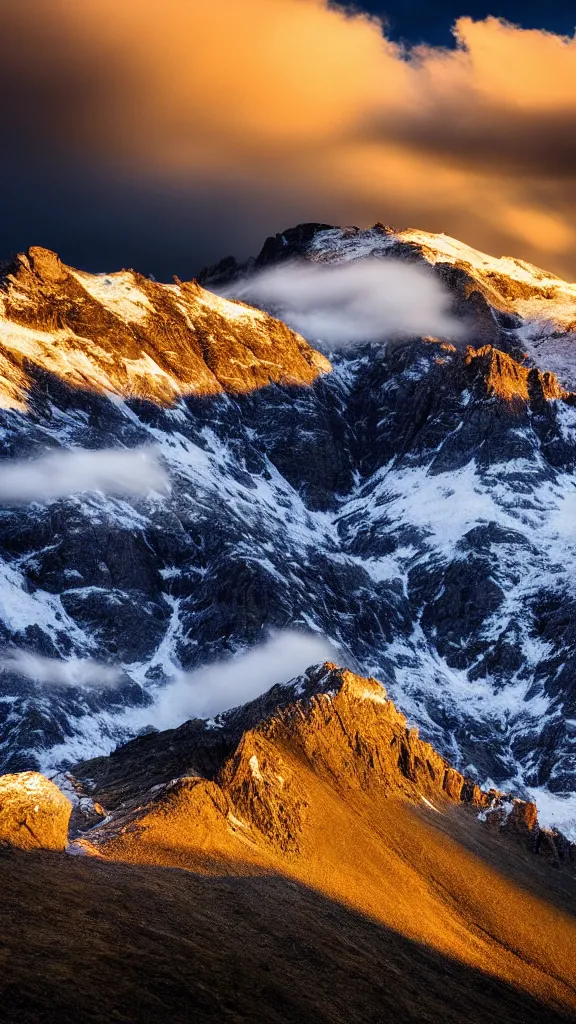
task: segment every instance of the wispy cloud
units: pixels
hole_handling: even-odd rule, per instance
[[[289,263],[260,272],[228,289],[235,297],[271,306],[276,314],[308,339],[338,346],[365,341],[381,342],[394,338],[430,335],[452,340],[462,337],[465,329],[463,323],[450,314],[451,296],[431,270],[418,265],[395,259],[361,259],[340,265],[329,265],[307,262]]]
[[[310,666],[327,660],[338,661],[339,656],[334,646],[322,636],[290,630],[273,633],[266,641],[235,656],[209,664],[190,672],[182,671],[158,692],[154,706],[127,711],[130,729],[152,724],[159,729],[175,728],[191,718],[208,718],[252,700],[277,684],[285,683],[304,672]],[[11,647],[0,655],[0,673],[11,673],[40,685],[91,689],[119,687],[128,677],[123,668],[87,658],[72,657],[67,659],[53,658]]]
[[[23,503],[56,499],[84,491],[95,490],[118,496],[144,496],[153,490],[162,492],[168,490],[168,477],[153,448],[145,447],[131,450],[117,449],[92,451],[81,449],[51,452],[39,458],[28,460],[5,460],[0,463],[0,503]]]
[[[310,665],[336,658],[335,648],[323,637],[292,631],[283,631],[270,637],[266,642],[229,659],[216,662],[188,673],[180,673],[177,679],[161,690],[154,708],[141,711],[142,723],[151,721],[159,729],[173,728],[194,717],[210,717],[255,698],[276,684],[286,682],[305,671]]]
[[[13,673],[36,683],[67,687],[110,687],[118,685],[123,677],[122,671],[116,667],[103,664],[89,659],[73,658],[63,660],[41,656],[30,652],[14,649],[0,657],[0,671]]]

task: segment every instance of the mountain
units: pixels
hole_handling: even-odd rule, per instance
[[[0,615],[3,644],[47,659],[95,659],[122,672],[119,686],[56,686],[6,666],[0,679],[3,771],[52,768],[109,751],[154,720],[157,698],[174,674],[235,654],[261,641],[271,629],[299,628],[329,637],[342,664],[382,680],[400,709],[456,768],[477,782],[538,796],[543,815],[570,831],[576,816],[576,684],[574,483],[576,362],[571,350],[576,288],[518,261],[493,259],[447,238],[416,232],[303,225],[268,240],[258,258],[241,267],[230,260],[200,275],[200,284],[160,285],[129,272],[92,276],[64,267],[55,255],[34,248],[3,269],[1,339],[5,396],[0,414],[2,458],[26,457],[51,449],[156,447],[170,475],[171,492],[129,499],[89,492],[0,509]],[[452,295],[453,311],[468,324],[465,345],[421,337],[390,347],[363,345],[323,356],[271,315],[207,292],[291,257],[331,264],[366,257],[403,259],[429,266]]]
[[[194,719],[173,730],[149,733],[118,747],[112,754],[76,764],[58,781],[73,799],[72,832],[82,838],[81,851],[129,861],[181,863],[210,871],[231,860],[233,864],[245,857],[262,865],[285,867],[285,854],[302,855],[302,866],[307,872],[314,860],[309,847],[311,820],[323,803],[322,787],[334,788],[336,798],[346,803],[361,791],[379,799],[416,803],[440,814],[432,800],[468,806],[501,832],[523,837],[532,853],[544,855],[557,864],[576,864],[576,846],[556,830],[540,829],[535,805],[492,790],[487,792],[457,771],[412,729],[388,698],[381,683],[326,662],[287,683],[278,684],[257,699],[217,716],[213,721]],[[336,845],[326,822],[328,851]],[[166,844],[168,829],[173,839]]]
[[[271,383],[310,384],[322,369],[330,369],[325,359],[279,321],[243,304],[222,299],[193,282],[163,285],[130,271],[98,276],[80,272],[64,265],[54,252],[33,247],[3,267],[0,287],[2,360],[1,406],[24,410],[36,375],[53,376],[70,387],[100,394],[147,400],[168,406],[181,396],[247,392]]]
[[[239,265],[232,256],[199,273],[199,281],[218,288],[262,270],[293,260],[309,260],[326,264],[339,264],[367,258],[393,258],[430,265],[454,294],[454,306],[475,321],[474,328],[477,342],[481,337],[522,358],[526,354],[537,362],[543,361],[546,369],[556,373],[566,388],[576,385],[573,346],[576,323],[576,286],[521,260],[507,257],[494,258],[443,234],[432,234],[417,230],[396,231],[380,223],[365,232],[355,227],[335,228],[320,224],[304,224],[269,238],[256,258]]]
[[[402,1019],[412,1022],[559,1022],[576,1019],[573,960],[576,848],[556,833],[538,827],[535,805],[481,789],[454,769],[410,727],[376,681],[326,663],[209,723],[197,719],[173,730],[140,736],[109,755],[73,766],[66,782],[75,805],[69,854],[2,850],[4,943],[8,968],[0,977],[3,1020],[67,1024],[73,1021],[190,1021],[330,1022]],[[30,803],[34,825],[54,796],[46,779]],[[30,774],[10,777],[13,790],[22,778],[22,795],[30,786]]]

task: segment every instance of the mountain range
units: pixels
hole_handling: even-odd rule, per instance
[[[111,749],[153,722],[163,687],[177,675],[247,650],[276,631],[299,629],[328,639],[341,662],[378,678],[425,737],[471,777],[525,794],[541,791],[540,802],[569,829],[575,784],[574,485],[574,360],[571,355],[576,288],[515,259],[493,259],[448,238],[416,232],[303,225],[268,240],[257,258],[242,267],[230,259],[200,274],[200,282],[161,285],[130,271],[94,276],[68,268],[52,253],[35,247],[3,267],[0,285],[2,381],[1,458],[20,461],[67,450],[152,449],[169,477],[169,491],[131,497],[94,490],[3,505],[0,514],[0,627],[7,652],[0,680],[1,752],[4,771],[42,767],[45,771]],[[425,264],[450,294],[453,312],[466,324],[466,341],[408,337],[401,345],[355,344],[322,353],[271,314],[212,292],[287,260],[334,265],[366,258]],[[26,667],[21,652],[49,665],[68,659],[114,667],[118,684],[62,686]]]
[[[182,1021],[340,1022],[557,1022],[575,1019],[576,707],[576,349],[576,287],[518,260],[493,258],[445,236],[416,231],[304,224],[267,239],[259,255],[241,265],[229,256],[191,282],[160,283],[130,270],[94,275],[67,266],[49,250],[33,247],[0,268],[0,855],[3,873],[0,1016],[18,1024]],[[352,267],[358,281],[368,265],[397,273],[405,304],[424,309],[413,268],[442,300],[447,333],[338,339],[296,330],[291,313],[259,291],[261,277]]]

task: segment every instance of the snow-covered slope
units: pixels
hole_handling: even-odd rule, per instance
[[[114,667],[121,685],[53,686],[6,667],[0,678],[3,768],[45,767],[107,751],[154,715],[154,701],[170,678],[263,640],[268,630],[299,627],[326,636],[339,651],[341,661],[384,680],[395,702],[436,746],[469,775],[510,788],[547,787],[556,800],[576,790],[576,601],[575,456],[576,405],[568,390],[522,357],[520,340],[528,328],[513,300],[491,302],[487,280],[493,268],[515,288],[515,271],[484,266],[482,255],[435,236],[305,226],[267,243],[255,266],[292,256],[329,261],[388,254],[432,262],[472,325],[468,350],[420,339],[388,351],[367,347],[339,355],[331,366],[296,335],[262,312],[220,299],[196,285],[159,286],[129,273],[92,278],[57,265],[49,287],[30,253],[5,275],[4,331],[46,332],[42,351],[14,339],[0,347],[18,403],[0,413],[2,457],[24,457],[55,446],[96,448],[156,446],[170,475],[171,493],[126,499],[87,493],[0,511],[0,628],[3,645],[50,659],[84,659]],[[223,279],[223,268],[206,274],[205,281]],[[165,389],[159,370],[177,382]]]
[[[576,283],[569,283],[524,261],[509,257],[495,258],[443,234],[434,234],[412,229],[396,232],[376,228],[363,232],[347,229],[326,229],[317,233],[310,246],[310,252],[322,259],[348,260],[383,255],[415,256],[442,270],[452,267],[465,274],[467,290],[477,289],[496,312],[518,316],[518,322],[514,325],[517,344],[525,350],[526,357],[534,363],[556,374],[561,384],[568,388],[576,388]]]

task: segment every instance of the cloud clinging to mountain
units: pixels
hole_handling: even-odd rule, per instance
[[[310,262],[290,263],[264,270],[231,287],[230,292],[239,298],[273,307],[276,314],[309,340],[323,342],[333,347],[368,341],[379,342],[416,336],[431,335],[450,340],[462,338],[466,326],[450,314],[451,296],[431,270],[402,260],[360,259],[340,265],[329,265]]]
[[[158,693],[157,701],[152,709],[143,709],[139,714],[143,725],[151,721],[159,729],[173,728],[194,717],[209,717],[252,700],[276,684],[283,683],[302,673],[311,665],[336,658],[335,648],[323,637],[293,630],[285,630],[276,633],[263,642],[231,658],[212,663],[189,672],[181,672]]]
[[[118,496],[144,496],[153,490],[164,491],[168,488],[168,477],[151,446],[137,449],[103,449],[94,451],[83,449],[57,450],[33,459],[7,460],[0,461],[0,502],[13,504],[52,500],[89,490],[95,490]]]

